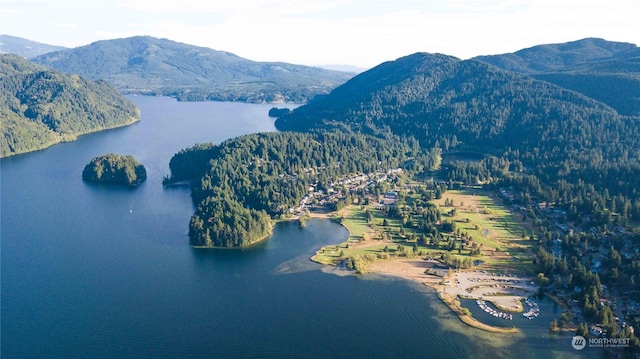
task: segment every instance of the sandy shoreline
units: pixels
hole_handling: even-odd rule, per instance
[[[435,289],[439,297],[464,323],[473,327],[494,333],[516,333],[520,331],[516,328],[505,328],[488,325],[479,321],[466,313],[459,304],[458,298],[462,297],[470,299],[482,299],[492,303],[498,308],[506,312],[522,312],[521,300],[534,293],[536,288],[528,283],[528,279],[487,274],[474,271],[454,273],[453,278],[446,278],[433,275],[425,274],[426,270],[431,268],[438,263],[418,258],[411,259],[395,259],[375,261],[367,264],[367,273],[374,273],[395,276],[422,284]],[[475,279],[483,280],[482,284],[476,284]],[[501,288],[495,287],[497,282],[503,284]],[[512,283],[505,283],[508,279]]]
[[[438,275],[426,274],[426,270],[432,272],[434,268],[443,268],[442,263],[434,259],[426,260],[420,256],[412,258],[395,258],[368,262],[366,266],[366,273],[373,273],[398,277],[431,287],[438,293],[438,297],[467,325],[493,333],[519,333],[516,327],[508,328],[492,326],[481,322],[469,315],[467,310],[463,310],[457,298],[480,299],[493,303],[499,310],[506,312],[519,312],[523,310],[522,300],[536,292],[537,288],[531,284],[529,278],[521,278],[501,273],[488,273],[482,270],[453,272],[451,277],[445,278],[447,271],[440,269]],[[353,242],[349,241],[350,248],[359,249],[380,245],[380,241],[363,241]],[[310,218],[331,218],[337,214],[334,212],[310,212]]]
[[[492,205],[494,197],[489,193],[473,191],[463,193],[458,191],[450,191],[433,203],[440,207],[454,207],[458,213],[457,222],[461,223],[460,228],[469,231],[485,229],[480,239],[481,255],[491,259],[493,263],[499,262],[499,265],[481,264],[467,270],[452,270],[439,260],[423,256],[410,258],[393,256],[387,259],[377,255],[385,244],[391,247],[398,244],[387,239],[388,243],[383,242],[375,229],[370,225],[355,222],[348,206],[337,213],[329,211],[311,211],[310,218],[333,218],[340,216],[348,220],[340,222],[350,233],[349,238],[341,244],[319,250],[312,260],[325,265],[338,265],[339,261],[347,259],[343,257],[341,248],[348,248],[349,253],[359,253],[359,273],[374,273],[398,277],[431,287],[437,292],[440,299],[466,324],[476,328],[495,333],[518,333],[519,329],[487,325],[472,317],[466,308],[461,307],[459,298],[470,299],[493,304],[489,309],[493,310],[492,315],[511,318],[513,313],[524,312],[524,300],[538,292],[538,288],[532,283],[531,278],[517,277],[515,273],[522,273],[522,261],[517,257],[512,257],[505,248],[511,249],[516,253],[524,253],[525,245],[500,222],[500,216],[508,216],[509,212],[500,207],[494,209]],[[367,237],[376,239],[367,241],[362,231],[370,233]],[[360,228],[366,225],[368,229]],[[369,259],[362,259],[366,255]],[[355,227],[349,228],[352,223]]]

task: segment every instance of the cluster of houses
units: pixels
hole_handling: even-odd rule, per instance
[[[589,228],[577,228],[566,222],[567,213],[563,209],[554,208],[552,203],[538,201],[532,197],[532,201],[537,204],[532,208],[519,205],[513,205],[513,212],[529,213],[534,210],[539,221],[543,220],[549,222],[555,233],[553,244],[551,249],[555,258],[559,259],[563,257],[562,245],[564,236],[572,234],[577,230],[584,230],[594,236],[597,240],[589,242],[588,252],[582,253],[581,261],[584,266],[594,273],[601,273],[603,265],[606,261],[609,254],[612,239],[621,239],[623,244],[619,251],[623,258],[630,260],[639,254],[639,248],[633,244],[632,231],[628,228],[621,226],[615,226],[605,229],[593,227]],[[614,298],[617,305],[616,311],[619,315],[615,318],[621,327],[626,327],[625,317],[636,317],[640,315],[640,301],[620,295],[608,289],[607,285],[602,285],[603,293],[600,305],[611,303],[607,298]],[[578,322],[586,321],[576,300],[569,300],[569,305]],[[500,195],[507,200],[514,201],[517,197],[510,188],[499,188]],[[599,336],[604,332],[596,325],[592,325],[590,331],[590,335]],[[569,298],[569,293],[559,293],[559,297]],[[573,290],[578,292],[582,289],[577,287]]]
[[[326,192],[321,190],[316,190],[316,186],[309,187],[308,192],[301,200],[298,206],[289,209],[289,212],[294,215],[298,215],[305,212],[315,201],[320,206],[326,206],[332,203],[335,203],[340,200],[342,195],[341,191],[336,189],[346,188],[349,193],[354,192],[360,189],[374,187],[377,183],[386,182],[404,171],[400,168],[385,170],[379,170],[372,173],[355,175],[337,180],[330,185]],[[388,192],[383,199],[384,204],[393,204],[398,198],[398,192]]]

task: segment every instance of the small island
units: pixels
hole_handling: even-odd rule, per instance
[[[290,113],[292,111],[288,108],[280,108],[274,107],[270,109],[268,113],[269,117],[273,117],[278,118],[282,116]]]
[[[85,166],[82,175],[83,181],[102,182],[120,184],[131,186],[136,186],[146,179],[146,169],[132,155],[120,155],[111,153],[105,155],[99,156],[92,159],[90,163]]]

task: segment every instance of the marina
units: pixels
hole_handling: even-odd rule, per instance
[[[487,302],[481,299],[477,299],[476,302],[480,308],[484,310],[487,313],[495,317],[496,317],[508,320],[512,320],[513,318],[512,314],[500,311],[490,307],[487,303]]]
[[[485,300],[481,299],[477,299],[476,302],[479,307],[485,312],[492,316],[497,318],[501,318],[507,320],[513,320],[513,314],[509,313],[498,310],[490,306]],[[537,303],[531,298],[526,298],[525,303],[529,309],[521,315],[530,320],[538,317],[540,313],[539,307]]]
[[[528,297],[525,301],[526,305],[530,308],[529,309],[528,311],[522,314],[527,319],[531,320],[538,317],[540,313],[538,305],[533,299],[529,298]]]

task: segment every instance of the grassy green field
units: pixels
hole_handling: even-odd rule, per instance
[[[492,251],[483,250],[483,259],[490,266],[522,272],[528,272],[532,269],[531,244],[529,237],[533,230],[530,222],[522,221],[522,217],[513,213],[491,192],[473,189],[454,191],[447,191],[440,200],[434,202],[440,205],[443,213],[449,213],[452,208],[456,210],[455,215],[449,219],[456,221],[457,228],[469,234],[475,242],[482,244],[484,249],[492,249]],[[453,200],[454,207],[443,207],[446,199]]]
[[[476,261],[481,261],[483,269],[489,267],[493,270],[506,270],[523,274],[530,274],[532,263],[530,252],[531,245],[529,240],[521,238],[523,233],[530,233],[526,225],[514,215],[490,193],[480,190],[463,190],[459,191],[447,191],[440,200],[433,201],[441,210],[443,219],[455,222],[457,229],[471,237],[472,241],[481,246],[482,251],[481,255],[471,257],[469,248],[451,251],[452,256],[469,257]],[[383,226],[384,213],[371,206],[352,205],[333,217],[349,230],[350,236],[346,242],[337,245],[322,247],[312,259],[320,263],[335,265],[347,258],[354,257],[375,260],[393,257],[430,256],[437,257],[449,251],[444,242],[418,245],[416,240],[422,233],[420,229],[415,227],[402,227],[400,220],[387,218],[387,226]],[[411,206],[417,196],[406,196],[405,204]],[[444,207],[445,199],[453,200],[454,206]],[[370,222],[367,218],[367,209],[374,215]],[[455,233],[443,233],[446,238]],[[455,215],[450,215],[451,209],[455,209]],[[398,251],[398,246],[404,247],[403,251]]]

